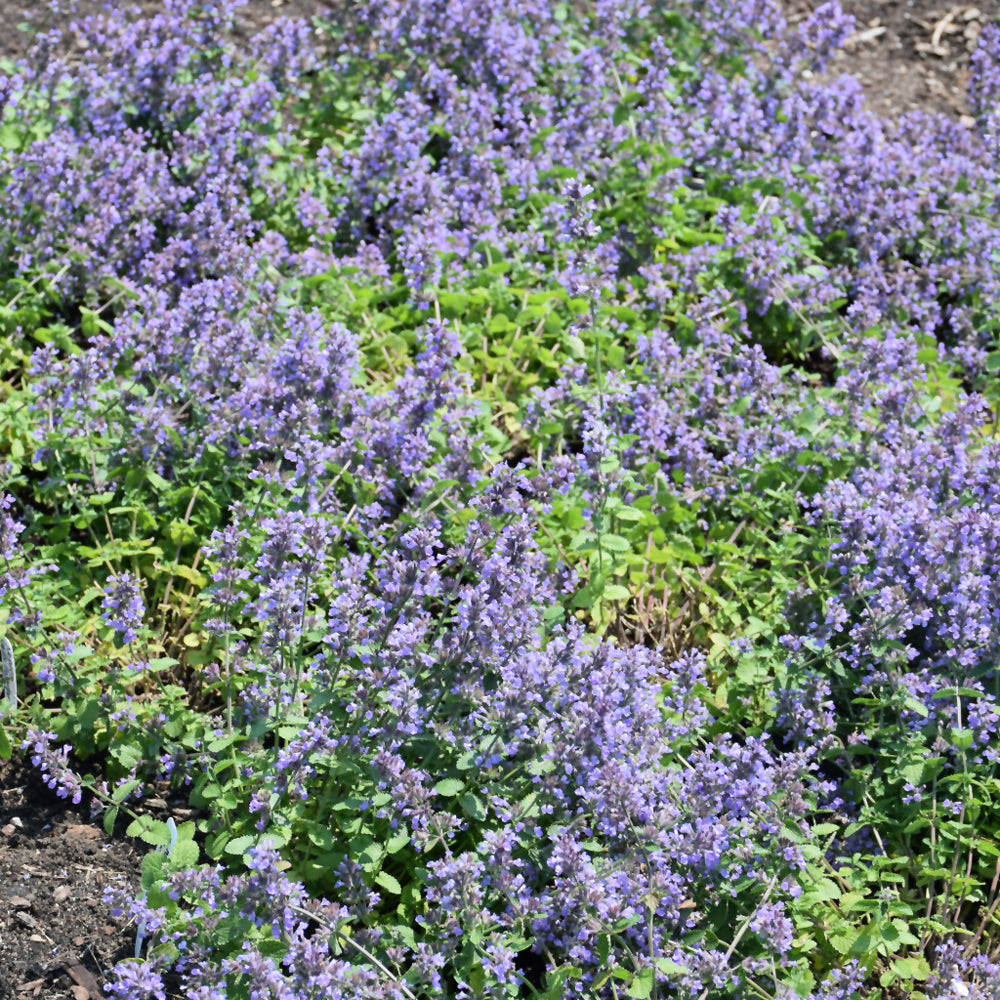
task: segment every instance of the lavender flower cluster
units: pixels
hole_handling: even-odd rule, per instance
[[[722,885],[742,879],[744,898],[762,897],[777,871],[784,880],[774,899],[790,898],[802,860],[785,824],[804,821],[808,803],[824,793],[811,752],[778,755],[765,738],[743,744],[722,735],[704,748],[693,744],[710,719],[695,692],[705,670],[704,658],[692,654],[669,669],[669,724],[661,708],[662,662],[650,652],[588,641],[580,625],[546,627],[543,609],[557,601],[547,566],[531,536],[539,483],[503,474],[485,481],[473,504],[478,513],[461,543],[448,543],[448,524],[433,515],[417,522],[372,558],[342,557],[332,568],[324,649],[310,660],[300,685],[323,696],[324,707],[276,756],[261,750],[253,773],[250,809],[259,832],[284,843],[287,804],[321,795],[323,776],[346,762],[375,776],[369,809],[377,828],[399,836],[390,880],[372,884],[345,859],[338,868],[337,895],[304,908],[303,887],[278,875],[265,850],[253,856],[251,871],[269,872],[270,888],[263,894],[240,877],[221,883],[218,871],[179,872],[169,891],[196,911],[217,914],[207,925],[165,925],[154,907],[135,899],[129,911],[151,931],[155,957],[123,973],[120,991],[147,986],[151,997],[168,968],[179,974],[189,995],[217,996],[219,975],[246,976],[257,990],[280,982],[290,996],[321,996],[332,981],[357,996],[429,995],[441,990],[441,969],[450,968],[456,995],[474,995],[477,976],[501,995],[526,983],[522,940],[552,976],[566,962],[581,970],[564,995],[585,995],[607,961],[652,968],[642,954],[669,956],[670,981],[694,990],[708,977],[734,976],[726,949],[685,945],[684,935],[698,927]],[[227,901],[243,900],[238,915],[257,928],[270,926],[287,949],[278,963],[249,943],[237,958],[211,961],[217,923],[235,915]],[[426,901],[412,929],[373,926],[370,914],[386,901],[378,888],[404,880],[399,864],[410,855]],[[264,521],[268,567],[280,562],[285,579],[309,571],[325,553],[290,541],[293,531],[324,520],[316,516]],[[278,667],[243,665],[260,683],[243,711],[270,713],[291,686]],[[310,920],[337,932],[357,950],[350,958],[307,944]],[[769,947],[791,947],[771,932],[782,903],[754,930]],[[265,631],[288,619],[277,604],[258,605]],[[460,974],[470,933],[476,943],[473,969]],[[385,967],[361,961],[367,948],[384,957]],[[461,813],[442,808],[457,798]],[[464,581],[447,571],[461,565]],[[422,747],[438,747],[429,762]]]
[[[985,30],[971,85],[978,126],[968,133],[916,116],[889,127],[865,114],[856,83],[817,84],[812,76],[851,27],[832,3],[789,34],[771,2],[651,4],[606,0],[582,8],[523,0],[358,3],[339,24],[337,54],[325,65],[307,26],[287,21],[242,48],[231,37],[235,3],[169,1],[157,17],[103,11],[39,35],[29,56],[0,80],[0,280],[10,289],[44,280],[63,316],[84,308],[107,318],[70,345],[35,348],[23,377],[35,424],[38,497],[74,502],[79,484],[112,523],[111,495],[153,483],[182,540],[199,491],[228,499],[203,547],[211,582],[191,600],[218,657],[205,672],[228,697],[222,745],[245,733],[238,801],[250,846],[229,869],[177,864],[144,894],[118,901],[145,929],[146,955],[118,966],[110,991],[123,998],[165,997],[170,982],[194,997],[616,996],[615,973],[670,995],[738,994],[748,976],[768,995],[789,989],[778,969],[804,963],[798,903],[818,852],[809,832],[818,815],[863,816],[846,774],[875,724],[856,700],[879,701],[879,734],[940,755],[940,769],[900,772],[910,797],[995,760],[998,621],[997,450],[986,404],[960,387],[937,415],[928,386],[942,363],[983,384],[997,303],[994,139],[1000,33]],[[683,505],[765,495],[775,466],[820,482],[801,502],[817,534],[830,534],[829,588],[784,624],[781,679],[771,723],[719,714],[717,665],[693,650],[674,660],[592,635],[562,611],[568,574],[539,543],[547,516],[571,495],[589,520],[610,497],[663,496]],[[618,372],[573,365],[523,407],[524,429],[540,443],[531,472],[489,462],[491,424],[464,369],[463,330],[437,315],[416,325],[413,363],[387,382],[364,367],[364,334],[309,304],[308,282],[359,271],[378,287],[393,273],[427,306],[426,288],[463,280],[485,260],[484,241],[519,260],[529,281],[588,299],[590,331],[635,351]],[[0,594],[9,624],[38,624],[26,594],[50,568],[30,564],[35,525],[8,493],[0,496]],[[120,568],[104,581],[97,616],[123,646],[137,645],[147,617],[139,571]],[[711,238],[682,254],[663,210],[678,193],[712,189]],[[928,989],[995,988],[996,967],[943,944]],[[24,741],[51,787],[77,801],[83,790],[54,734],[39,725]],[[348,116],[303,144],[287,120],[295,98],[324,104],[334,87],[350,95]],[[835,330],[798,351],[831,377],[789,372],[767,333],[779,321],[800,331]],[[168,773],[196,751],[207,775],[222,762],[198,740],[182,746],[157,716],[158,753]],[[868,970],[852,965],[800,990],[817,999],[858,995]],[[643,197],[625,221],[609,208],[618,171],[641,175]],[[283,873],[300,831],[317,828],[322,863]],[[106,697],[109,726],[140,727],[135,703]],[[567,411],[580,443],[545,440],[546,418]],[[636,337],[617,304],[660,318]],[[58,680],[56,652],[35,658],[39,685]],[[83,65],[64,49],[75,34],[94,56]]]

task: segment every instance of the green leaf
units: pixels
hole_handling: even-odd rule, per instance
[[[190,840],[178,840],[170,854],[170,860],[172,864],[180,868],[193,868],[198,864],[199,858],[199,849],[197,844]]]
[[[133,790],[141,784],[141,780],[135,779],[126,782],[116,787],[112,794],[112,801],[117,805],[124,801],[130,795]]]
[[[143,857],[141,866],[142,868],[141,887],[148,892],[162,876],[163,870],[167,860],[162,853],[153,851],[148,853]]]
[[[610,552],[624,552],[629,551],[632,547],[628,540],[621,536],[614,534],[601,534],[598,538],[598,543],[601,549]]]
[[[214,860],[220,858],[223,853],[230,838],[230,831],[223,829],[207,837],[205,845],[208,856]]]
[[[434,789],[436,793],[444,797],[454,797],[464,790],[466,784],[459,779],[450,778],[448,779],[443,779],[435,784]]]
[[[482,802],[479,798],[471,793],[465,793],[459,800],[462,809],[472,818],[479,822],[483,822],[486,818],[486,812]]]
[[[845,956],[849,953],[856,937],[854,933],[842,930],[833,932],[829,936],[830,943],[840,955]]]
[[[361,833],[354,837],[350,842],[351,857],[366,871],[371,872],[378,868],[384,856],[384,849],[382,845],[377,843],[371,836],[365,833]]]
[[[653,984],[653,969],[646,968],[641,970],[635,975],[631,984],[625,991],[626,995],[641,1000],[646,1000],[651,996]]]
[[[126,831],[126,835],[132,837],[138,837],[146,843],[152,846],[166,846],[170,843],[171,835],[166,823],[156,820],[151,817],[143,815],[139,817],[130,824]]]
[[[811,828],[811,832],[813,836],[823,837],[835,834],[839,831],[840,826],[834,823],[818,823]]]
[[[963,687],[946,687],[936,692],[932,695],[932,699],[936,700],[941,699],[952,699],[960,696],[965,697],[973,697],[977,698],[982,697],[982,692],[974,689]]]
[[[226,853],[236,855],[242,855],[258,842],[257,835],[241,835],[228,841],[225,845],[225,849]]]
[[[11,151],[19,151],[24,144],[24,136],[11,122],[0,126],[0,148]]]
[[[163,491],[169,489],[172,484],[162,476],[151,470],[147,470],[146,477],[147,481],[159,491]]]
[[[893,960],[891,967],[896,973],[898,977],[904,981],[911,981],[915,980],[922,981],[926,980],[930,974],[930,966],[923,956],[900,957]]]
[[[385,845],[385,851],[387,856],[392,856],[398,853],[409,845],[412,836],[406,831],[400,831],[393,835]]]
[[[838,885],[832,880],[824,878],[820,878],[803,893],[803,897],[810,902],[821,902],[840,898],[841,891]]]
[[[12,754],[12,748],[8,737],[2,726],[0,726],[0,759],[9,760]]]
[[[375,883],[395,895],[401,895],[402,889],[396,878],[386,872],[382,871],[377,874],[375,878]]]
[[[633,506],[627,506],[623,505],[614,509],[614,516],[624,522],[628,522],[633,523],[642,521],[648,516],[646,512],[639,509]]]
[[[689,971],[687,967],[670,959],[664,958],[658,958],[656,961],[657,968],[662,972],[666,974],[687,974]]]

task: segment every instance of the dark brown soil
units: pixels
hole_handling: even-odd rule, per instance
[[[106,887],[119,881],[137,887],[144,844],[106,837],[98,821],[49,793],[32,769],[16,762],[0,765],[0,1000],[99,1000],[105,973],[117,960],[134,953],[135,928],[113,918],[101,899]],[[978,0],[977,5],[940,6],[932,0],[845,0],[843,7],[857,18],[857,31],[846,52],[836,57],[830,73],[855,75],[866,88],[870,109],[889,119],[914,109],[942,113],[971,126],[966,96],[969,56],[980,28],[1000,14],[1000,0]],[[249,32],[284,15],[307,16],[326,5],[313,0],[251,0],[241,16],[242,31]],[[28,35],[16,29],[31,0],[0,0],[0,58],[16,58],[26,47]],[[794,22],[808,15],[822,0],[782,0],[788,17]],[[154,0],[146,0],[140,5],[151,12],[162,6]]]
[[[36,24],[44,19],[43,9],[48,5],[37,0],[0,0],[0,59],[15,59],[24,54],[30,39],[29,12],[34,11],[30,18]],[[237,16],[237,24],[239,32],[248,36],[283,17],[297,17],[310,18],[313,14],[326,10],[330,4],[322,0],[248,0]],[[164,9],[162,0],[127,0],[119,5],[129,9],[137,7],[150,14],[154,14]],[[80,13],[87,13],[88,5],[98,9],[97,5],[80,3]]]
[[[91,821],[89,812],[71,806],[44,787],[31,766],[14,761],[0,765],[0,1000],[72,998],[76,1000],[98,1000],[105,972],[120,959],[134,953],[135,928],[114,917],[101,900],[106,888],[116,884],[138,885],[143,844],[120,837],[114,840],[106,836],[98,821]]]
[[[856,32],[844,51],[837,55],[828,70],[830,75],[853,74],[865,88],[868,107],[881,117],[894,118],[909,111],[940,112],[966,125],[972,125],[967,99],[969,58],[981,29],[1000,15],[999,0],[978,0],[974,3],[942,4],[933,0],[842,0],[843,9],[856,18]],[[780,0],[790,21],[799,21],[818,7],[822,0]]]

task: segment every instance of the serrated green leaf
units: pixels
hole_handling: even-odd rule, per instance
[[[664,958],[658,958],[656,961],[657,968],[665,974],[687,974],[689,971],[687,967],[670,959]]]
[[[435,784],[434,789],[436,793],[444,797],[452,797],[457,795],[465,789],[465,783],[459,779],[450,778],[440,780]]]
[[[481,822],[486,819],[486,812],[482,802],[478,797],[471,793],[466,793],[459,798],[459,803],[466,814],[477,821]]]
[[[258,837],[250,834],[237,837],[230,840],[225,844],[225,852],[229,854],[238,855],[242,855],[257,843]]]
[[[206,852],[210,858],[214,860],[218,859],[223,853],[231,835],[228,830],[220,830],[206,838]]]
[[[820,823],[813,826],[811,829],[812,835],[820,837],[825,837],[837,833],[840,828],[837,824],[831,823]]]
[[[618,553],[629,551],[632,547],[626,538],[616,534],[607,533],[598,535],[597,542],[600,548],[605,551]]]
[[[197,844],[190,840],[179,840],[175,845],[169,856],[171,864],[179,868],[193,868],[198,864],[199,858],[199,849]]]
[[[381,863],[384,853],[384,847],[378,843],[368,833],[362,833],[355,836],[350,842],[351,857],[366,871],[374,871]]]
[[[152,846],[165,846],[170,843],[171,835],[166,823],[156,820],[151,817],[143,815],[134,820],[126,830],[126,836],[137,837]]]
[[[402,888],[396,878],[386,872],[382,871],[375,876],[375,883],[395,895],[401,895]]]
[[[136,787],[142,783],[137,779],[133,779],[122,784],[116,787],[112,793],[112,802],[118,805],[126,799]]]
[[[653,979],[653,970],[649,968],[645,968],[636,973],[633,978],[632,982],[625,991],[626,995],[635,998],[635,1000],[646,1000],[652,995]]]
[[[163,491],[169,489],[172,484],[162,476],[151,470],[147,470],[146,475],[146,479],[156,490]]]
[[[141,866],[142,870],[141,881],[142,888],[148,892],[162,876],[167,859],[162,853],[153,851],[146,854],[143,858]]]
[[[923,981],[930,976],[930,967],[926,959],[922,956],[898,957],[893,960],[891,967],[897,974],[900,979]]]
[[[400,831],[393,835],[388,841],[385,846],[387,856],[393,856],[408,846],[412,836],[406,831]]]

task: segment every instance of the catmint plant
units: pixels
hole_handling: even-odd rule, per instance
[[[139,929],[136,953],[109,972],[108,995],[220,997],[789,997],[847,1000],[919,984],[927,997],[986,993],[995,986],[997,813],[997,436],[996,31],[985,29],[971,78],[973,128],[914,114],[886,123],[867,113],[858,83],[819,76],[852,25],[835,2],[790,26],[774,3],[364,2],[311,26],[283,18],[256,39],[236,31],[239,4],[172,1],[154,16],[80,1],[0,82],[4,491],[0,496],[0,620],[25,649],[20,677],[2,639],[5,692],[23,751],[60,797],[90,801],[149,847],[140,890],[108,897]],[[167,787],[197,812],[189,823],[164,824],[133,810],[151,788]]]

